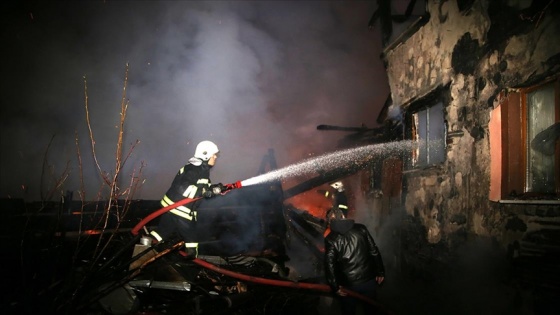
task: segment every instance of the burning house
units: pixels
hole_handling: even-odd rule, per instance
[[[152,246],[141,238],[157,218],[140,226],[138,222],[160,208],[158,201],[144,201],[122,218],[112,214],[137,203],[92,204],[91,209],[68,201],[41,206],[41,212],[17,211],[5,215],[13,223],[2,235],[12,256],[3,260],[12,271],[7,284],[19,283],[25,270],[34,270],[23,282],[23,287],[9,292],[7,310],[14,313],[149,314],[255,314],[318,313],[319,300],[331,294],[321,277],[321,247],[324,225],[321,216],[293,206],[285,201],[341,177],[359,183],[351,186],[354,196],[361,196],[377,221],[374,231],[387,265],[387,278],[378,300],[397,314],[553,314],[560,306],[556,300],[560,292],[560,126],[560,19],[560,1],[492,1],[488,0],[410,1],[402,14],[391,12],[392,1],[384,0],[369,22],[373,28],[380,25],[384,47],[382,58],[385,63],[391,92],[377,121],[381,128],[321,126],[316,129],[353,132],[341,140],[341,149],[348,149],[324,160],[305,161],[300,167],[312,170],[314,175],[290,188],[283,188],[272,151],[264,158],[259,173],[264,174],[266,162],[271,166],[268,180],[249,184],[207,201],[201,207],[201,236],[199,257],[185,257],[180,240]],[[314,271],[302,276],[289,265],[304,255],[287,255],[299,245],[306,256],[302,264]],[[97,248],[109,241],[106,253],[96,256],[76,255],[74,249]],[[340,164],[329,164],[347,155],[353,158]],[[26,207],[9,200],[10,210]],[[87,240],[74,242],[71,238],[85,236]],[[106,218],[102,229],[98,223]]]
[[[560,96],[560,3],[556,1],[426,1],[425,10],[400,32],[387,32],[388,16],[379,16],[386,40],[382,58],[385,63],[391,91],[392,108],[401,110],[404,127],[403,140],[417,140],[418,146],[397,158],[402,168],[398,172],[403,182],[398,188],[398,202],[390,207],[399,223],[394,229],[398,275],[424,280],[423,284],[439,284],[440,293],[427,294],[424,299],[433,301],[413,305],[430,305],[428,310],[416,309],[417,313],[444,314],[503,313],[550,314],[557,312],[560,283]]]

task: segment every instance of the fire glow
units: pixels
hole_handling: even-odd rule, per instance
[[[310,191],[295,196],[289,199],[288,203],[291,203],[299,209],[305,210],[310,214],[316,217],[321,218],[325,218],[327,210],[331,207],[331,200],[322,195],[315,191]]]

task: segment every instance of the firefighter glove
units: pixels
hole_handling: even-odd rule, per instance
[[[208,188],[207,190],[207,188],[203,188],[202,191],[202,197],[207,198],[211,198],[215,196],[215,195],[212,189]]]
[[[218,183],[210,186],[211,189],[213,194],[216,195],[221,193],[226,190],[226,188],[222,183]]]

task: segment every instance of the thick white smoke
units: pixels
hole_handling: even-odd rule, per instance
[[[268,148],[274,149],[279,167],[334,150],[343,133],[315,130],[318,124],[350,126],[373,125],[388,92],[385,72],[379,56],[380,44],[378,31],[370,31],[366,26],[377,5],[371,2],[271,1],[261,2],[133,1],[81,2],[27,2],[13,5],[7,10],[5,34],[6,60],[14,60],[3,68],[2,85],[1,181],[0,196],[37,200],[41,190],[52,189],[56,179],[69,164],[70,174],[64,185],[58,188],[56,194],[79,189],[79,166],[77,162],[75,140],[78,136],[88,199],[95,198],[101,182],[93,163],[85,120],[83,76],[87,79],[90,113],[98,160],[103,171],[113,172],[125,66],[129,65],[127,93],[129,104],[125,129],[125,153],[136,140],[140,141],[128,159],[122,174],[122,186],[126,186],[132,173],[144,162],[144,184],[135,197],[139,199],[159,199],[168,187],[176,171],[191,157],[198,142],[207,139],[217,143],[221,151],[219,160],[212,173],[212,181],[227,183],[254,177]],[[43,157],[54,134],[46,161]]]

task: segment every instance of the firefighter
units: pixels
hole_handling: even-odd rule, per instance
[[[328,218],[330,214],[335,210],[340,210],[346,218],[348,214],[348,202],[347,197],[344,186],[342,181],[337,181],[330,184],[331,189],[324,192],[325,197],[332,199],[332,204],[331,208],[326,213],[327,218],[326,222],[328,223]],[[327,223],[323,236],[326,237],[330,233],[330,229]]]
[[[337,181],[330,184],[332,190],[325,192],[325,197],[332,198],[332,206],[331,210],[338,209],[342,211],[345,216],[349,215],[348,214],[348,201],[344,186],[342,181]]]
[[[188,160],[188,163],[179,170],[174,179],[171,186],[165,194],[161,201],[161,206],[166,207],[185,198],[189,198],[194,199],[199,197],[210,198],[220,193],[223,187],[221,183],[216,185],[212,185],[209,177],[210,173],[210,169],[214,166],[218,157],[219,150],[216,144],[210,141],[202,141],[196,147],[194,156]],[[178,236],[185,241],[186,250],[189,256],[196,257],[198,253],[198,247],[196,231],[197,211],[198,200],[172,209],[162,215],[158,226],[154,231],[150,232],[151,236],[158,242],[164,241],[172,236]]]

